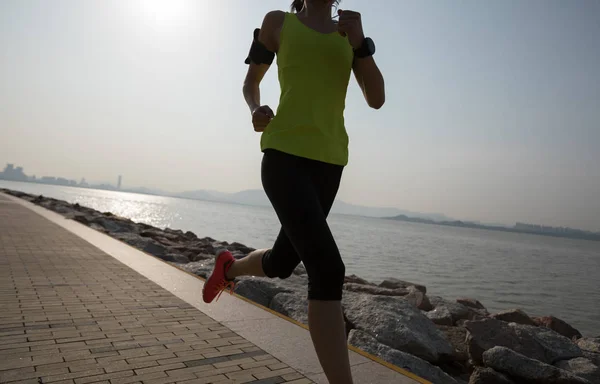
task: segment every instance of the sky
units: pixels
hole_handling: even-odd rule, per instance
[[[509,224],[517,221],[600,230],[600,2],[593,0],[529,0],[463,1],[343,0],[339,8],[361,11],[365,33],[377,43],[375,58],[386,79],[387,102],[381,110],[369,109],[353,77],[349,89],[345,114],[350,141],[350,156],[338,197],[348,203],[393,207],[428,213],[438,212],[460,219]],[[229,192],[260,188],[260,135],[254,132],[241,89],[247,68],[244,63],[254,28],[259,27],[266,11],[289,8],[288,0],[196,0],[4,0],[0,2],[0,162],[22,164],[26,173],[116,183],[117,175],[123,175],[123,187],[143,186],[173,191],[208,189]],[[275,64],[261,83],[262,102],[276,109],[280,97]]]

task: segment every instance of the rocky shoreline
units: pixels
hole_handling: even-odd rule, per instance
[[[519,308],[492,314],[476,299],[468,298],[450,300],[428,294],[425,286],[391,278],[377,285],[354,275],[345,278],[343,305],[349,343],[390,363],[410,371],[436,384],[553,383],[600,383],[600,337],[585,338],[569,324],[553,316],[531,317]],[[211,272],[214,262],[214,252],[220,248],[227,248],[239,259],[254,249],[241,244],[219,241],[209,237],[199,238],[194,233],[166,228],[162,229],[60,200],[3,189],[1,191],[49,209],[122,241],[136,248],[204,278]],[[288,280],[247,277],[237,279],[235,292],[255,302],[292,318],[301,323],[307,324],[306,271],[300,265]]]

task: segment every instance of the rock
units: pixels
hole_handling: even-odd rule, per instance
[[[143,237],[148,237],[156,240],[162,243],[178,243],[182,236],[177,233],[166,231],[162,231],[159,229],[153,228],[155,229],[142,230],[139,235]]]
[[[62,204],[58,204],[53,207],[53,210],[56,212],[64,215],[73,212],[73,208],[71,206]]]
[[[65,218],[73,220],[88,226],[90,225],[90,221],[87,215],[83,213],[75,211],[73,211],[65,215]],[[98,226],[102,228],[104,228],[97,224],[96,225]]]
[[[439,368],[422,359],[401,351],[395,350],[379,342],[372,336],[364,331],[356,330],[351,330],[349,336],[349,344],[350,344],[368,353],[379,357],[383,360],[423,378],[437,384],[457,384],[458,382]]]
[[[467,307],[471,308],[484,310],[486,309],[478,300],[470,298],[457,298],[456,302]]]
[[[412,354],[430,362],[436,362],[447,358],[453,355],[454,349],[432,322],[416,308],[405,300],[399,297],[359,294],[345,291],[342,302],[346,316],[356,329],[368,332],[376,337],[378,341],[395,349]]]
[[[513,322],[518,324],[529,325],[533,326],[537,324],[523,311],[519,309],[512,309],[504,311],[489,316],[494,319],[501,320],[507,322]]]
[[[486,309],[478,309],[470,307],[467,307],[469,312],[468,320],[481,320],[487,318],[489,318],[490,314],[489,313]]]
[[[145,252],[163,259],[167,250],[164,246],[151,242],[149,242],[141,249]]]
[[[469,308],[465,306],[454,301],[450,301],[438,296],[430,296],[429,300],[433,307],[436,309],[441,306],[445,307],[451,314],[453,324],[460,320],[465,320],[470,318],[470,313]]]
[[[294,269],[293,274],[296,275],[300,276],[304,275],[307,275],[307,272],[305,268],[302,264],[300,264]]]
[[[467,330],[462,327],[449,326],[443,325],[438,325],[437,327],[444,335],[446,339],[450,342],[453,347],[455,351],[455,359],[459,361],[467,361],[469,357],[468,352],[466,341]]]
[[[270,308],[277,312],[289,317],[303,324],[308,325],[308,302],[306,296],[301,296],[294,294],[286,293],[282,292],[275,295],[271,301]]]
[[[215,255],[217,250],[213,245],[212,243],[202,240],[201,241],[195,242],[191,244],[190,245],[191,248],[198,249],[200,253],[206,254]]]
[[[468,331],[467,338],[468,351],[471,358],[477,365],[481,365],[483,352],[496,346],[507,347],[527,357],[551,364],[559,360],[564,360],[583,356],[580,348],[565,337],[549,329],[506,322],[494,319],[481,320],[465,322],[465,326]]]
[[[92,223],[88,226],[91,228],[99,232],[107,234],[108,232],[105,228],[95,223]]]
[[[269,308],[272,300],[278,293],[293,293],[293,289],[286,288],[281,285],[276,283],[274,279],[270,279],[254,277],[242,277],[236,284],[234,292],[249,299],[250,300],[265,307]]]
[[[372,295],[395,296],[405,296],[409,294],[409,290],[401,288],[399,289],[388,289],[370,285],[366,285],[354,283],[346,283],[343,287],[344,290],[352,292],[363,293]]]
[[[247,255],[255,250],[254,248],[251,248],[239,243],[235,242],[234,242],[227,246],[227,249],[233,253],[234,252],[242,254],[243,256],[247,256]]]
[[[560,334],[570,339],[578,339],[582,337],[582,334],[576,329],[564,321],[560,319],[553,316],[546,316],[544,317],[536,317],[532,319],[536,325],[545,327],[551,329]]]
[[[446,306],[440,306],[428,312],[426,312],[426,316],[434,323],[440,325],[445,325],[450,326],[454,325],[452,315]]]
[[[202,253],[188,252],[184,252],[184,255],[191,261],[199,261],[213,259],[216,257],[213,255],[209,255]]]
[[[516,384],[505,375],[490,368],[476,367],[469,380],[469,384]]]
[[[424,311],[429,311],[433,309],[433,307],[428,298],[426,294],[421,291],[417,290],[413,285],[408,288],[409,293],[403,297],[408,301],[416,307]]]
[[[578,346],[582,349],[587,351],[596,353],[600,353],[600,337],[595,337],[597,338],[582,338],[577,340],[576,342]]]
[[[352,283],[366,285],[374,285],[366,280],[359,277],[353,274],[354,275],[346,276],[345,276],[344,281],[345,285],[347,283]]]
[[[409,282],[393,278],[390,278],[385,280],[379,284],[379,287],[391,289],[406,288],[413,286],[418,290],[426,294],[426,287],[422,285]]]
[[[588,380],[593,383],[600,383],[600,369],[598,366],[588,359],[583,357],[572,359],[559,361],[553,365],[556,367],[570,372],[577,376],[581,377]]]
[[[185,256],[180,254],[174,253],[170,253],[161,257],[161,259],[165,260],[165,261],[177,263],[181,264],[188,263],[190,260]]]
[[[211,274],[214,267],[214,257],[206,260],[196,262],[192,262],[178,266],[180,268],[197,275],[205,279]]]
[[[189,240],[197,240],[197,236],[192,232],[191,231],[187,231],[186,233],[185,231],[184,237]]]
[[[483,357],[483,361],[485,365],[492,368],[497,371],[502,372],[519,379],[525,380],[529,383],[552,384],[591,384],[591,382],[566,371],[534,359],[529,358],[506,347],[497,346],[484,352]]]
[[[594,364],[599,367],[600,367],[600,353],[596,353],[585,350],[582,350],[583,356],[584,357],[591,361]]]
[[[134,223],[130,221],[124,219],[108,218],[104,216],[99,216],[93,217],[90,221],[105,228],[107,232],[112,233],[133,233]]]

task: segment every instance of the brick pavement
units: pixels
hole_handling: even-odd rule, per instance
[[[291,368],[156,284],[75,235],[20,205],[0,195],[0,383],[109,384],[143,383],[148,384],[171,383],[246,383],[263,384],[286,383],[303,384],[312,382]]]

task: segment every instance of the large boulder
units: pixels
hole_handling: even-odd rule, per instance
[[[554,365],[559,368],[570,372],[578,376],[586,379],[593,383],[600,383],[600,369],[598,366],[588,359],[583,357],[567,360],[563,360],[556,363]]]
[[[308,303],[306,295],[300,295],[297,293],[290,293],[282,292],[275,295],[271,301],[270,308],[275,311],[291,318],[303,324],[308,325]]]
[[[600,367],[600,353],[596,353],[588,351],[582,348],[583,356],[589,360],[594,364],[599,367]]]
[[[524,312],[520,309],[511,309],[499,312],[490,316],[491,318],[507,322],[513,322],[519,324],[527,325],[531,325],[533,326],[537,324]]]
[[[553,316],[547,316],[543,317],[536,317],[532,318],[535,324],[539,326],[543,326],[553,330],[558,333],[570,339],[578,339],[582,337],[582,334],[576,329],[569,324],[562,320]]]
[[[197,240],[198,238],[195,233],[191,232],[192,231],[188,231],[184,233],[185,238],[189,240]]]
[[[366,285],[374,285],[374,284],[356,275],[352,274],[353,275],[345,276],[344,281],[345,284],[350,283]]]
[[[84,213],[76,211],[72,211],[65,215],[65,218],[76,221],[85,225],[88,226],[90,225],[90,217]]]
[[[410,292],[409,290],[404,288],[392,289],[383,288],[375,286],[356,283],[345,283],[342,288],[347,291],[359,293],[363,293],[372,295],[395,296],[407,296]]]
[[[467,346],[466,341],[467,330],[465,328],[452,326],[438,325],[437,327],[444,335],[446,339],[450,342],[453,347],[455,351],[455,359],[459,361],[466,361],[469,359],[468,350]]]
[[[178,265],[178,267],[182,269],[206,279],[210,276],[214,267],[214,258],[210,258],[205,260],[187,263],[186,264]]]
[[[355,328],[375,335],[378,341],[395,349],[412,354],[430,362],[436,362],[447,358],[453,355],[454,351],[452,346],[430,320],[411,304],[402,298],[387,296],[370,295],[345,292],[342,302],[347,319],[353,324]]]
[[[163,230],[156,228],[149,229],[145,229],[140,231],[140,235],[144,237],[149,237],[161,242],[166,241],[173,243],[183,243],[187,241],[187,239],[182,232],[178,230],[174,230],[167,228]]]
[[[459,298],[455,301],[458,303],[470,308],[482,310],[486,309],[483,305],[482,303],[475,299],[469,298]]]
[[[233,242],[227,246],[227,249],[233,253],[239,253],[243,255],[247,255],[255,250],[254,248],[251,248],[243,244],[235,242]]]
[[[285,287],[281,284],[279,284],[273,279],[269,279],[253,277],[243,277],[237,282],[234,291],[236,293],[247,298],[252,301],[265,307],[270,307],[271,302],[276,295],[280,293],[292,293],[293,290]]]
[[[429,300],[433,308],[437,309],[441,307],[445,307],[451,315],[452,319],[452,323],[455,324],[460,320],[465,320],[470,318],[471,311],[466,306],[461,304],[454,301],[447,300],[441,297],[437,296],[430,296]]]
[[[600,337],[596,337],[594,338],[582,338],[577,340],[577,345],[582,349],[591,352],[596,353],[600,353]]]
[[[468,351],[471,358],[477,365],[481,365],[483,353],[496,346],[501,346],[509,348],[527,357],[551,364],[557,361],[583,356],[580,348],[568,339],[549,329],[506,322],[494,319],[481,320],[465,322],[465,326],[468,331],[467,338]]]
[[[406,300],[419,309],[425,311],[429,311],[433,309],[433,307],[429,300],[428,296],[424,293],[413,286],[408,287],[408,294],[404,296],[405,301]]]
[[[458,382],[438,367],[433,365],[426,361],[410,354],[393,349],[377,341],[377,339],[364,331],[356,330],[351,330],[349,336],[348,343],[368,353],[379,357],[385,361],[410,372],[422,378],[437,384],[457,384]]]
[[[438,307],[428,312],[426,312],[426,316],[434,323],[439,325],[443,325],[452,326],[454,323],[452,315],[450,311],[447,307],[443,306],[438,306]]]
[[[476,367],[470,377],[469,384],[516,384],[505,375],[490,368],[480,367]]]
[[[90,219],[90,223],[94,223],[104,228],[109,233],[134,233],[135,224],[130,220],[117,217],[95,216]]]
[[[169,253],[165,255],[160,258],[162,259],[169,262],[180,264],[184,264],[189,262],[190,260],[185,256],[181,254],[175,253]]]
[[[423,285],[413,283],[393,278],[390,278],[385,280],[379,284],[380,287],[385,288],[392,289],[407,288],[411,286],[415,287],[418,290],[424,293],[427,291],[425,286]]]
[[[483,361],[486,366],[492,368],[497,371],[505,373],[522,381],[534,384],[592,384],[591,382],[566,371],[534,359],[529,358],[506,347],[497,346],[484,352],[483,357]]]

